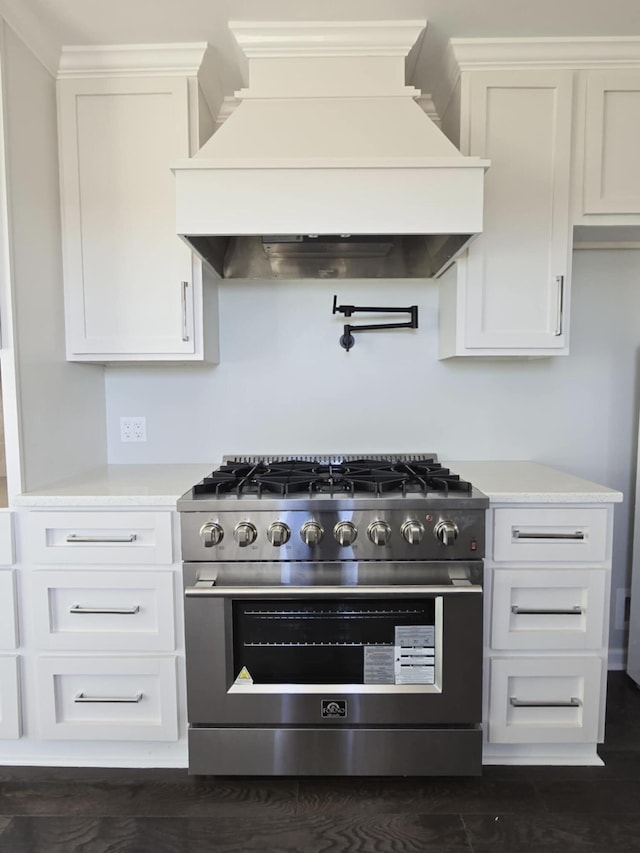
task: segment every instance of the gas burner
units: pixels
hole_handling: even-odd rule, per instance
[[[311,473],[294,473],[287,470],[281,471],[273,469],[257,472],[249,485],[250,489],[258,494],[266,493],[277,494],[284,496],[292,494],[306,493],[310,491],[315,480],[315,475]]]
[[[264,457],[247,462],[231,460],[214,471],[193,489],[197,495],[235,495],[239,498],[247,496],[278,495],[285,498],[298,495],[349,496],[354,497],[359,493],[363,494],[413,496],[435,493],[446,495],[450,492],[471,492],[472,486],[431,457],[417,459],[356,457],[332,460]]]

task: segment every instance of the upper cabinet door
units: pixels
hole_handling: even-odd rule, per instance
[[[569,205],[573,72],[512,71],[468,73],[463,81],[462,143],[467,153],[491,159],[485,180],[484,232],[471,244],[466,257],[444,282],[443,313],[455,315],[444,320],[445,340],[441,347],[441,356],[464,355],[513,355],[562,354],[567,352],[570,257],[570,228]]]
[[[640,145],[640,71],[591,71],[587,73],[584,137],[584,177],[583,214],[634,214],[640,217],[640,159],[638,152]]]
[[[176,233],[174,178],[170,168],[174,160],[189,156],[189,106],[188,81],[182,78],[160,77],[153,78],[71,79],[59,80],[59,122],[67,343],[69,360],[107,360],[191,359],[201,357],[196,307],[201,297],[201,269]]]

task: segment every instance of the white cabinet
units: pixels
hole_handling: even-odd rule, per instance
[[[603,604],[606,594],[606,577],[603,569],[509,569],[495,568],[493,572],[493,603],[491,623],[491,648],[500,650],[535,649],[546,650],[599,649],[604,643],[604,615]]]
[[[489,743],[573,743],[594,742],[598,740],[599,702],[602,662],[598,657],[508,658],[493,658],[490,662],[491,715],[487,735]]]
[[[515,504],[491,507],[487,521],[485,672],[484,763],[599,763],[596,750],[604,735],[613,509],[611,505],[555,505]]]
[[[64,52],[58,88],[58,108],[67,354],[69,361],[187,361],[204,359],[204,333],[215,351],[216,325],[208,319],[211,293],[203,294],[202,265],[176,234],[173,162],[191,156],[201,140],[201,125],[213,126],[194,73],[172,76],[154,71],[147,77],[103,68],[104,53],[94,56],[86,49],[90,59],[80,66],[75,52]],[[152,56],[144,55],[138,62],[163,61],[169,48],[159,49]],[[123,52],[133,67],[135,48]],[[204,50],[194,51],[201,61]]]
[[[0,739],[18,739],[21,734],[18,657],[14,656],[0,655]]]
[[[49,739],[98,740],[136,740],[169,741],[178,739],[175,659],[171,657],[40,657],[38,663],[39,717],[41,738]]]
[[[93,571],[74,570],[70,571],[38,570],[31,573],[31,602],[35,632],[39,646],[46,649],[113,651],[173,651],[175,647],[174,616],[173,571],[121,571],[110,569]]]
[[[5,650],[15,649],[18,643],[14,572],[8,569],[0,569],[0,739],[18,739],[21,735],[20,701],[19,690],[19,657],[14,654],[5,654]]]
[[[0,510],[0,565],[12,565],[15,561],[13,530],[13,513],[6,510]]]
[[[29,662],[26,702],[32,731],[42,741],[81,741],[87,744],[85,754],[104,755],[104,741],[151,741],[182,748],[178,722],[184,699],[178,676],[183,666],[181,641],[175,624],[182,625],[179,595],[179,567],[174,561],[173,537],[178,527],[174,510],[71,508],[57,510],[32,508],[23,512],[19,527],[25,559],[21,589],[28,618]],[[123,752],[114,751],[115,761],[124,761],[127,750],[134,749],[140,759],[142,750],[132,744]]]
[[[170,512],[110,511],[41,511],[35,510],[26,514],[24,521],[27,533],[25,547],[28,558],[35,563],[64,565],[69,564],[169,564],[173,562],[172,543],[172,521]]]
[[[571,233],[569,209],[573,71],[499,71],[463,72],[461,87],[462,116],[460,145],[463,153],[489,158],[492,164],[485,177],[484,232],[474,240],[465,256],[441,278],[440,327],[440,357],[484,355],[556,355],[568,353]]]
[[[593,562],[606,560],[608,521],[607,507],[557,507],[551,508],[505,507],[494,510],[493,539],[493,560],[498,561],[530,561],[539,562],[556,561],[560,562],[573,561]]]
[[[10,570],[0,570],[0,649],[9,649],[16,648],[17,644],[17,627],[15,593],[14,572]]]
[[[584,73],[581,80],[584,115],[584,121],[578,139],[577,159],[583,163],[582,184],[582,201],[577,220],[586,224],[591,220],[598,224],[606,224],[614,214],[622,216],[615,223],[640,224],[640,159],[637,154],[640,137],[640,70],[591,70]]]

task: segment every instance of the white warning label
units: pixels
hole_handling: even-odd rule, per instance
[[[246,666],[243,666],[235,680],[235,685],[253,685],[253,679],[248,670]]]
[[[395,651],[394,646],[373,645],[369,646],[364,646],[364,684],[395,684],[395,679],[394,665]]]
[[[394,662],[394,676],[396,684],[435,684],[435,630],[434,626],[396,626],[395,631]]]

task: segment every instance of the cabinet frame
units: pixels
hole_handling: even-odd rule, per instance
[[[637,114],[634,119],[640,128],[640,70],[599,71],[591,70],[586,73],[584,132],[582,141],[584,148],[582,212],[584,216],[603,214],[631,216],[635,222],[640,222],[640,171],[637,166],[637,139],[627,139],[626,152],[624,142],[621,138],[610,139],[612,128],[607,123],[607,96],[611,93],[634,93],[637,97]],[[636,168],[637,195],[608,195],[605,188],[606,149],[612,141],[618,152],[617,160]]]
[[[165,318],[167,330],[163,336],[155,334],[145,316],[139,316],[130,322],[139,323],[139,331],[126,335],[106,329],[103,335],[87,328],[87,297],[92,284],[86,264],[84,245],[86,239],[96,243],[96,235],[91,232],[85,235],[86,227],[83,223],[83,156],[79,134],[79,105],[82,98],[164,97],[171,110],[171,119],[168,123],[175,133],[172,148],[172,160],[190,156],[190,102],[189,81],[185,76],[66,78],[58,81],[58,108],[66,330],[68,360],[89,361],[178,361],[201,360],[204,356],[202,320],[202,265],[175,233],[175,248],[163,250],[165,256],[172,259],[174,269],[153,284],[153,305]],[[110,156],[118,157],[118,139]],[[172,178],[167,162],[167,181]],[[149,143],[153,145],[153,134],[150,129]],[[175,215],[167,211],[167,217]]]
[[[485,181],[485,231],[474,240],[464,257],[441,279],[440,326],[440,358],[459,356],[497,356],[564,355],[568,353],[571,258],[570,189],[574,72],[565,70],[531,70],[509,69],[463,72],[461,88],[461,152],[492,160]],[[526,122],[507,115],[504,103],[502,116],[492,102],[492,92],[507,96],[530,93],[532,103],[547,122],[548,161],[544,151],[536,162],[539,185],[546,181],[548,198],[537,203],[537,209],[530,213],[526,198],[511,181],[510,174],[527,168],[514,140],[513,162],[503,151],[494,152],[490,138],[492,118],[499,117],[501,124],[526,127]],[[529,302],[540,316],[538,327],[530,325],[531,310],[517,309],[504,298],[523,286],[520,281],[529,254],[545,269],[541,278],[524,283]],[[533,123],[524,103],[522,118]],[[546,141],[541,129],[539,136],[541,146]],[[495,136],[503,146],[504,133]],[[536,151],[535,140],[528,144]],[[491,304],[492,318],[487,316]]]

